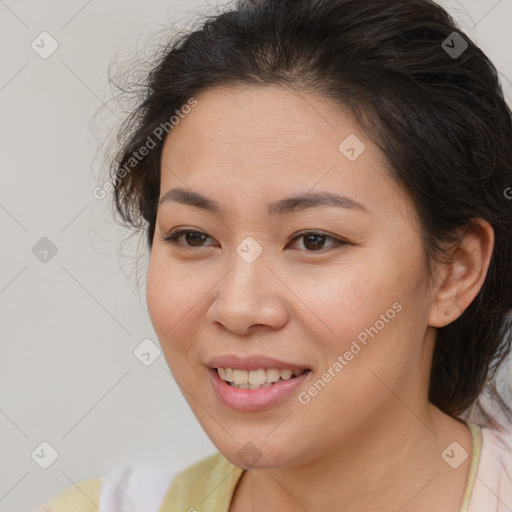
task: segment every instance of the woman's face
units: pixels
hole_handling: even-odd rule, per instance
[[[271,86],[209,89],[196,97],[197,105],[175,125],[167,138],[162,157],[160,198],[153,246],[147,276],[147,297],[150,316],[167,362],[188,403],[210,439],[226,457],[239,466],[274,467],[304,463],[354,446],[355,440],[393,422],[410,421],[428,408],[427,388],[434,329],[428,326],[433,295],[427,286],[419,227],[412,203],[390,177],[382,154],[348,115],[320,96]],[[242,389],[227,384],[223,379],[268,383],[279,376],[281,381],[259,389]],[[171,189],[179,189],[206,197],[211,203],[188,202]],[[176,227],[199,233],[180,236],[173,242],[161,240]],[[285,374],[260,370],[309,369],[292,380]],[[209,366],[237,369],[221,376]],[[309,194],[310,199],[289,199]],[[211,361],[225,355],[226,361]]]

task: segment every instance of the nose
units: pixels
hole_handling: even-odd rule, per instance
[[[213,324],[219,324],[228,330],[240,336],[247,335],[257,329],[278,329],[283,327],[288,320],[288,309],[286,305],[286,296],[290,291],[282,281],[267,264],[263,253],[255,261],[248,263],[235,252],[234,257],[230,260],[231,268],[220,281],[217,286],[215,297],[207,313],[207,320]]]

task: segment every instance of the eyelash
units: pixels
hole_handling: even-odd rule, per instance
[[[292,242],[309,235],[318,235],[323,238],[334,242],[328,249],[338,246],[348,245],[348,242],[339,238],[328,235],[318,231],[308,230],[310,231],[302,231],[294,235],[289,241]],[[181,228],[170,232],[165,236],[160,236],[161,240],[176,245],[181,245],[176,241],[184,234],[196,233],[207,236],[209,238],[206,234],[199,231]],[[186,245],[186,247],[191,249],[196,248],[209,247],[207,246],[194,246]],[[306,252],[321,252],[326,249],[321,249],[319,250],[306,250]]]

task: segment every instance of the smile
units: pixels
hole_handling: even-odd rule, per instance
[[[229,408],[242,412],[253,412],[268,409],[277,405],[292,397],[305,386],[304,381],[312,373],[310,369],[298,370],[261,369],[255,370],[244,370],[225,368],[210,368],[208,370],[214,392],[221,403]],[[263,384],[250,384],[251,377],[253,382],[263,382]]]
[[[307,370],[295,370],[263,369],[251,370],[224,368],[218,368],[216,369],[221,379],[228,383],[231,386],[241,389],[260,389],[269,387],[280,380],[285,381],[295,378],[301,375]]]

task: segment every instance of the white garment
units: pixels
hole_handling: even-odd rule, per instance
[[[510,424],[506,424],[505,429],[502,433],[494,429],[486,428],[481,428],[482,438],[481,453],[472,494],[469,504],[468,512],[512,512],[512,428]]]
[[[119,466],[106,477],[101,489],[99,508],[102,512],[158,512],[166,492],[176,473],[152,466]]]

